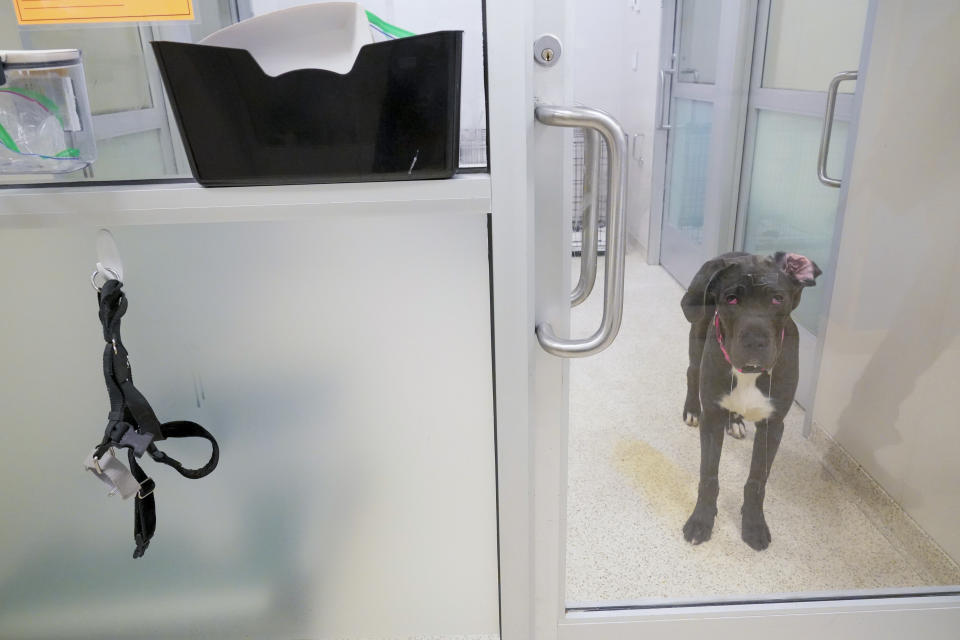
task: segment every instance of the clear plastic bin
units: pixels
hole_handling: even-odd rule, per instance
[[[80,52],[76,49],[56,50],[0,50],[0,174],[51,173],[65,173],[84,169],[96,159],[95,141]]]

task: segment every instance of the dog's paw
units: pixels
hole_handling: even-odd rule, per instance
[[[684,538],[691,544],[696,545],[705,542],[711,538],[714,521],[714,516],[706,516],[699,514],[695,511],[684,525],[683,530]]]
[[[684,422],[688,425],[694,427],[698,427],[700,422],[701,408],[699,398],[695,396],[691,397],[689,391],[684,404],[683,415]]]
[[[747,432],[743,417],[733,413],[726,427],[726,433],[736,439],[745,439]]]
[[[765,549],[770,545],[772,538],[769,529],[762,512],[756,515],[749,515],[745,510],[742,520],[742,528],[741,537],[746,544],[757,551],[761,551]]]

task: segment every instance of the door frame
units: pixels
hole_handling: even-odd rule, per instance
[[[567,456],[568,362],[546,354],[538,345],[534,331],[537,321],[549,320],[562,336],[569,328],[569,212],[563,213],[562,189],[554,188],[551,200],[545,181],[559,186],[567,161],[556,167],[557,134],[534,124],[535,95],[555,100],[564,98],[562,74],[548,75],[552,69],[534,68],[531,49],[534,36],[550,29],[564,40],[567,11],[543,0],[518,4],[511,0],[486,0],[491,200],[491,280],[494,335],[495,415],[497,459],[501,640],[624,640],[642,636],[699,639],[708,633],[717,640],[776,637],[780,640],[807,640],[813,632],[827,638],[916,636],[947,639],[960,624],[960,592],[930,590],[926,596],[907,590],[886,595],[843,594],[838,600],[826,593],[804,601],[788,599],[639,608],[624,605],[608,609],[569,611],[565,603],[566,465]],[[553,243],[558,256],[545,258],[543,248]],[[567,264],[567,268],[543,269],[542,264]],[[552,9],[550,20],[544,20],[544,6]]]
[[[715,84],[709,85],[678,81],[678,74],[667,74],[662,91],[657,96],[659,117],[664,109],[672,110],[674,98],[706,101],[712,104],[712,123],[707,178],[705,188],[703,242],[700,246],[700,255],[689,259],[680,266],[676,277],[685,287],[702,262],[731,246],[734,239],[740,170],[743,153],[746,100],[750,79],[753,33],[756,22],[757,0],[726,0],[722,5],[718,30],[718,49]],[[654,126],[653,184],[648,233],[649,237],[647,259],[649,264],[662,264],[664,239],[663,222],[669,194],[666,189],[670,174],[670,130],[663,129],[659,120]],[[662,7],[661,33],[672,33],[672,38],[660,38],[660,69],[672,68],[678,51],[680,27],[676,18],[685,0],[665,0]]]
[[[736,204],[735,233],[732,245],[734,251],[744,250],[759,110],[813,117],[823,119],[826,105],[826,86],[820,91],[766,88],[762,86],[763,66],[766,54],[768,22],[772,0],[758,0],[757,5],[748,96],[745,101],[745,126],[742,149],[742,164],[739,174],[738,200]],[[831,268],[823,277],[821,284],[826,290],[820,316],[821,335],[816,335],[799,324],[801,369],[796,401],[805,409],[804,434],[809,435],[812,428],[812,409],[815,397],[817,375],[819,371],[830,294],[835,273]],[[862,91],[859,86],[854,93],[838,93],[833,121],[847,123],[849,128],[843,164],[843,176],[850,175],[856,140],[857,125]],[[860,79],[865,78],[873,30],[874,1],[869,3],[864,27],[863,42],[859,63]],[[845,180],[839,191],[830,254],[835,266],[847,191]],[[811,174],[817,169],[810,166]]]

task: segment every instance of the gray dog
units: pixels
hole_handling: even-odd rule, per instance
[[[768,258],[734,251],[710,260],[700,268],[680,304],[691,325],[684,420],[691,426],[699,426],[701,449],[700,476],[696,507],[683,528],[685,540],[695,545],[710,539],[717,510],[718,470],[724,431],[739,439],[745,437],[744,419],[757,425],[750,471],[744,490],[741,538],[756,551],[767,548],[772,539],[762,511],[767,480],[783,431],[783,421],[792,404],[798,381],[799,330],[790,315],[800,302],[802,290],[814,284],[821,271],[812,260],[797,254],[779,252]]]

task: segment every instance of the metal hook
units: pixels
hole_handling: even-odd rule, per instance
[[[95,290],[99,293],[106,282],[111,279],[121,281],[121,277],[119,273],[111,267],[105,266],[98,262],[97,267],[90,276],[91,284]],[[101,276],[104,282],[99,285],[97,283],[97,276]]]
[[[97,258],[96,269],[91,276],[91,283],[95,290],[99,292],[104,284],[111,279],[123,282],[123,265],[117,245],[110,231],[106,229],[100,229],[97,234],[96,245],[96,252]]]

